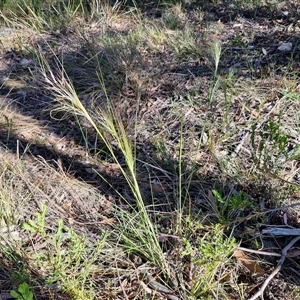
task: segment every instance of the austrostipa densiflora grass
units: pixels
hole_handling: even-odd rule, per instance
[[[43,75],[46,83],[63,110],[82,116],[87,119],[103,142],[107,148],[113,160],[119,167],[132,193],[135,200],[135,205],[131,207],[134,211],[134,216],[128,215],[128,212],[120,211],[120,219],[123,224],[123,228],[124,232],[121,232],[120,243],[129,252],[136,252],[140,255],[145,257],[164,272],[170,276],[170,270],[160,246],[158,238],[158,233],[155,226],[152,222],[145,206],[136,175],[136,161],[131,143],[128,138],[121,120],[117,115],[114,107],[107,97],[107,104],[106,108],[97,110],[95,118],[89,113],[80,100],[73,86],[64,70],[63,65],[59,63],[60,69],[56,76],[53,71],[43,56],[41,59],[43,66]],[[116,155],[115,150],[105,134],[109,134],[112,138],[121,152],[125,161],[125,167]],[[104,88],[102,78],[100,73],[100,85]],[[128,233],[134,234],[132,238]],[[121,195],[124,200],[126,201],[125,197]]]
[[[182,135],[183,127],[179,128],[178,180],[175,185],[176,204],[173,220],[168,231],[179,235],[161,234],[158,229],[159,223],[149,212],[145,204],[142,192],[137,178],[135,150],[132,145],[133,143],[129,139],[120,117],[119,118],[116,109],[110,101],[106,92],[101,72],[99,76],[100,83],[106,96],[107,106],[100,109],[95,109],[93,115],[84,107],[61,64],[58,64],[59,69],[53,70],[45,59],[41,56],[42,72],[45,83],[63,110],[78,115],[87,119],[93,127],[97,134],[103,141],[113,160],[118,166],[132,195],[129,200],[126,194],[116,191],[126,205],[121,207],[115,206],[114,210],[117,223],[114,227],[114,234],[117,238],[112,247],[120,247],[130,256],[135,256],[144,261],[147,268],[155,267],[157,274],[152,286],[163,284],[166,290],[172,291],[176,285],[180,285],[179,294],[185,297],[190,293],[194,298],[208,293],[209,286],[213,281],[216,285],[214,289],[216,293],[222,293],[223,286],[218,286],[214,278],[215,274],[220,274],[226,269],[220,267],[232,253],[234,242],[231,238],[223,238],[223,229],[218,228],[219,238],[216,243],[210,251],[201,239],[192,241],[190,237],[195,235],[197,231],[205,231],[201,224],[195,220],[191,208],[188,188],[191,184],[193,175],[187,177],[183,161],[184,140]],[[186,258],[190,259],[194,270],[190,277],[191,291],[185,286],[183,277],[174,276],[175,271],[180,260]],[[162,242],[167,236],[172,236],[177,242],[176,250],[181,257],[178,262],[170,263],[171,258],[162,246]],[[150,275],[141,270],[137,270],[151,282]],[[220,255],[220,259],[213,263],[211,253],[213,249],[213,256]],[[197,250],[202,256],[201,260],[196,259]],[[122,160],[117,156],[116,151],[122,152]],[[201,269],[205,261],[205,270]],[[229,245],[223,247],[224,243]],[[210,279],[206,281],[207,275]],[[209,239],[208,243],[213,242]],[[183,124],[183,118],[180,123]],[[184,237],[181,242],[181,236]],[[117,146],[117,150],[113,145]]]

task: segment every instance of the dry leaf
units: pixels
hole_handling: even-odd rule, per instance
[[[286,256],[287,257],[291,258],[294,257],[300,256],[300,248],[296,247],[292,248],[288,251],[288,252]]]
[[[117,224],[117,220],[114,218],[107,218],[103,219],[100,223],[104,225],[107,225],[111,226],[115,224]]]
[[[265,56],[267,55],[267,50],[264,48],[262,48],[262,51]]]
[[[30,59],[23,58],[22,60],[21,58],[20,65],[25,67],[26,66],[33,62],[33,61],[34,60]]]
[[[139,281],[140,284],[146,292],[146,293],[151,294],[152,292],[152,291],[143,281]]]
[[[254,117],[258,117],[259,116],[259,112],[258,112],[255,110],[251,110],[251,112]]]
[[[265,274],[265,271],[261,268],[257,262],[240,250],[235,250],[234,252],[234,256],[238,262],[244,266],[252,273],[261,276]]]
[[[112,213],[112,203],[113,205],[112,201],[104,200],[103,200],[101,204],[101,207],[103,211],[103,215],[104,214],[108,215]]]
[[[154,93],[160,88],[161,84],[160,84],[156,86],[151,88],[150,91],[150,95],[152,95]]]
[[[283,221],[286,226],[290,226],[288,224],[288,218],[286,213],[284,213],[283,217]]]
[[[75,213],[74,212],[72,207],[73,201],[68,201],[70,202],[67,202],[63,204],[62,203],[62,207],[69,216],[71,216]]]
[[[221,282],[230,282],[231,278],[232,272],[226,272],[220,279]]]
[[[117,163],[111,163],[108,165],[109,169],[114,170],[119,170],[120,169],[120,165]]]
[[[158,193],[162,193],[165,192],[165,189],[163,184],[166,182],[162,182],[156,179],[154,179],[151,181],[152,189],[153,191]]]
[[[171,239],[173,239],[178,240],[179,238],[179,236],[167,234],[160,233],[158,237],[159,242],[166,242],[170,240]]]
[[[283,42],[277,49],[280,51],[284,52],[288,52],[292,50],[292,48],[293,44],[290,42]]]
[[[152,185],[152,190],[157,193],[164,193],[165,191],[165,190],[162,185]]]

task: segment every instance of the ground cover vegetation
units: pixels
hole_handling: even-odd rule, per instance
[[[298,1],[257,1],[253,0],[213,1],[77,1],[1,0],[0,5],[0,156],[0,299],[300,299],[299,222],[299,135],[300,131],[299,100],[299,25],[300,6]]]

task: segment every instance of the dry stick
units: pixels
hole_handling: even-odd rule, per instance
[[[117,274],[119,283],[122,290],[124,296],[126,300],[130,300],[129,299],[127,295],[125,290],[121,281],[120,275],[117,263],[117,261],[115,261]]]
[[[242,251],[256,254],[270,256],[274,256],[281,257],[281,254],[273,252],[262,251],[260,250],[255,250],[242,247],[238,247],[235,249]]]
[[[258,217],[256,216],[266,214],[268,213],[280,211],[284,209],[291,208],[298,206],[300,206],[300,202],[296,202],[296,203],[291,204],[276,208],[263,211],[253,214],[244,218],[245,219],[249,219],[253,217]]]
[[[232,151],[231,157],[235,158],[238,154],[240,150],[243,146],[243,145],[245,142],[249,134],[249,130],[244,136],[241,141],[233,152]]]
[[[300,236],[296,236],[282,251],[282,254],[277,266],[274,270],[269,276],[264,283],[257,293],[248,300],[254,300],[258,298],[258,297],[262,297],[263,300],[263,294],[265,289],[273,278],[280,270],[285,260],[287,253],[287,252],[300,238]]]

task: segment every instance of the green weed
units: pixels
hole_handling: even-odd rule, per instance
[[[289,155],[288,150],[289,139],[287,134],[282,130],[280,124],[280,119],[277,123],[270,119],[266,123],[264,129],[257,132],[256,128],[256,124],[252,125],[251,136],[251,140],[252,146],[254,150],[252,153],[252,157],[255,163],[261,167],[268,170],[272,169],[276,170],[281,163],[287,160]],[[256,138],[257,135],[259,138],[259,142]]]
[[[253,207],[253,203],[249,200],[247,195],[243,192],[242,191],[238,192],[232,192],[228,195],[226,197],[222,197],[221,193],[220,192],[216,190],[212,190],[212,192],[215,197],[216,201],[216,205],[212,206],[215,207],[215,212],[217,216],[220,223],[223,224],[230,224],[235,218],[239,212],[244,210],[244,209]]]
[[[42,235],[42,236],[46,236],[45,225],[46,213],[47,209],[46,205],[42,204],[41,207],[41,212],[36,214],[36,221],[30,220],[27,222],[22,223],[22,225],[21,225],[23,229],[27,230],[32,233],[38,233]]]
[[[10,294],[14,299],[21,300],[33,300],[33,294],[29,287],[29,285],[25,282],[21,284],[20,284],[17,291],[11,291]]]
[[[198,298],[204,296],[209,297],[209,293],[212,292],[216,298],[217,293],[222,294],[222,288],[218,279],[218,274],[226,263],[230,258],[236,246],[236,241],[232,238],[225,238],[221,225],[215,225],[212,230],[202,237],[198,237],[197,243],[198,247],[193,250],[198,252],[198,254],[194,253],[191,260],[194,265],[201,269],[202,266],[206,266],[201,273],[194,272],[193,282],[191,290],[191,295]]]

